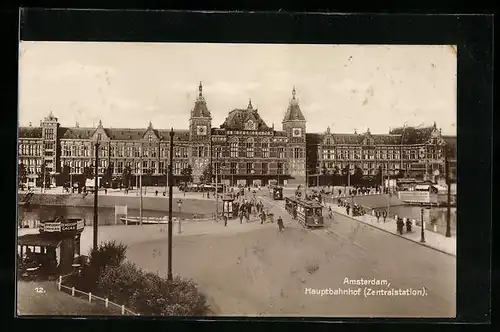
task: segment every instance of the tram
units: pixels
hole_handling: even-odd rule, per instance
[[[271,195],[274,201],[275,200],[283,200],[283,188],[281,187],[273,187],[271,190]]]
[[[309,228],[319,228],[324,226],[323,210],[323,206],[316,201],[309,200],[305,200],[293,197],[286,197],[285,201],[285,205],[287,212],[291,214],[293,218],[298,220],[304,227]]]

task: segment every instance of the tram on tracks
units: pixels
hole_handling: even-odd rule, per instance
[[[285,206],[286,210],[293,218],[298,220],[305,228],[319,228],[324,227],[323,208],[321,204],[316,201],[308,200],[304,200],[299,198],[291,197],[285,197]]]

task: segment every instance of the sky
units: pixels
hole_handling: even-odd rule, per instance
[[[198,93],[199,82],[203,81],[203,92],[213,118],[212,127],[219,127],[232,109],[247,107],[249,99],[267,124],[279,130],[295,86],[301,109],[307,121],[307,132],[324,132],[329,126],[332,132],[341,133],[366,132],[369,128],[372,133],[388,133],[389,129],[405,125],[414,126],[435,124],[447,135],[456,135],[457,62],[455,49],[451,46],[364,45],[216,44],[184,43],[116,43],[72,42],[21,42],[19,65],[19,126],[28,126],[30,122],[35,126],[52,111],[62,126],[94,127],[102,119],[103,126],[113,128],[147,128],[150,121],[156,129],[166,128],[187,129],[189,117]]]

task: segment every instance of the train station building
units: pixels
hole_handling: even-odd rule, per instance
[[[211,112],[204,97],[203,87],[200,82],[197,96],[185,129],[174,129],[174,146],[173,167],[174,179],[180,180],[184,169],[191,167],[194,182],[198,182],[211,164],[212,175],[218,174],[219,182],[234,185],[267,185],[271,179],[283,184],[305,184],[306,178],[317,176],[326,172],[335,173],[347,167],[353,171],[357,167],[361,168],[364,175],[373,175],[381,168],[389,175],[404,174],[411,177],[434,178],[444,175],[444,148],[453,151],[449,156],[453,175],[456,168],[456,136],[443,136],[436,125],[424,128],[403,127],[390,130],[388,134],[372,134],[369,129],[363,133],[332,133],[328,127],[323,133],[307,133],[307,110],[302,111],[294,87],[284,112],[280,130],[268,125],[258,109],[254,108],[250,99],[246,107],[231,110],[220,127],[213,127]],[[51,113],[36,126],[19,127],[18,162],[24,165],[27,172],[27,182],[34,186],[44,167],[52,185],[58,185],[58,178],[64,166],[68,166],[70,174],[75,177],[81,176],[87,166],[93,168],[95,152],[95,142],[99,139],[99,174],[103,174],[108,170],[116,177],[121,176],[128,165],[133,175],[150,174],[154,185],[164,185],[169,161],[170,129],[156,129],[151,122],[144,128],[106,128],[101,122],[94,128],[76,126],[72,127],[61,126],[55,116]]]

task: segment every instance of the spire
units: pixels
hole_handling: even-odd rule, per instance
[[[191,118],[200,117],[207,118],[211,118],[210,112],[207,107],[206,102],[203,95],[203,89],[202,80],[201,82],[200,80],[198,89],[199,91],[198,97],[196,99],[194,107],[191,111]]]
[[[251,99],[249,99],[249,103],[247,109],[249,109],[249,110],[253,109],[252,102],[251,104]]]
[[[433,124],[433,128],[436,129],[436,123],[434,120]]]
[[[371,134],[370,130],[371,129],[367,128],[367,134]]]
[[[305,118],[300,109],[298,100],[296,98],[296,90],[294,85],[292,92],[292,98],[290,101],[289,106],[285,115],[283,122],[292,121],[305,121]]]
[[[152,123],[153,122],[149,121],[148,129],[151,128],[152,128]]]
[[[331,130],[329,125],[327,128],[327,133],[330,134]]]
[[[79,123],[77,120],[75,126],[77,128],[79,128]]]
[[[99,123],[99,127],[102,127],[102,122],[100,118]]]

